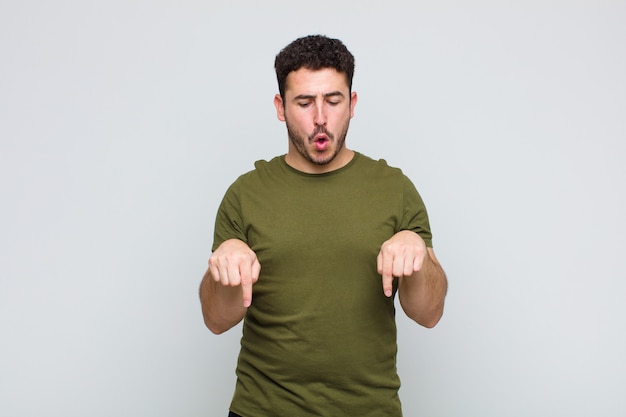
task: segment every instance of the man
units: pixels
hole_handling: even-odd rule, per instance
[[[397,292],[403,311],[416,322],[430,329],[442,318],[447,279],[433,252],[427,213],[419,194],[399,169],[389,167],[384,160],[376,161],[346,147],[345,139],[358,97],[352,90],[354,58],[341,41],[321,36],[308,36],[292,42],[277,55],[275,65],[280,93],[273,98],[279,120],[286,123],[289,140],[288,154],[255,164],[255,169],[239,177],[229,188],[218,210],[213,249],[208,269],[199,287],[204,321],[211,331],[219,335],[244,320],[237,370],[237,382],[229,416],[253,417],[352,416],[402,416],[398,391],[400,384],[395,365],[397,352],[394,297]]]

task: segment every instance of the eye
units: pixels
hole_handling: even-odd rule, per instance
[[[307,101],[308,102],[299,102],[297,103],[299,107],[304,108],[308,107],[309,105],[310,107],[311,102]]]

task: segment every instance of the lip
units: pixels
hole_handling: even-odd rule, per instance
[[[329,134],[326,130],[325,126],[317,126],[310,136],[309,137],[309,141],[314,143],[323,142],[328,142],[332,140],[332,135]]]
[[[325,142],[330,140],[329,136],[325,134],[321,133],[314,136],[312,141],[315,142]]]
[[[328,138],[325,138],[321,137],[315,139],[314,143],[316,150],[322,152],[327,150],[329,143],[329,142]]]

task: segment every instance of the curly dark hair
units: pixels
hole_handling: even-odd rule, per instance
[[[352,88],[352,82],[354,71],[354,57],[346,47],[340,40],[327,37],[323,35],[310,35],[297,39],[280,51],[275,60],[275,67],[278,83],[280,95],[284,98],[286,79],[290,72],[303,68],[313,70],[317,70],[327,68],[333,68],[339,72],[345,74],[350,92]]]

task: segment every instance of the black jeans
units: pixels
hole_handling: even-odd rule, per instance
[[[232,412],[229,412],[228,417],[241,417],[241,416]]]

